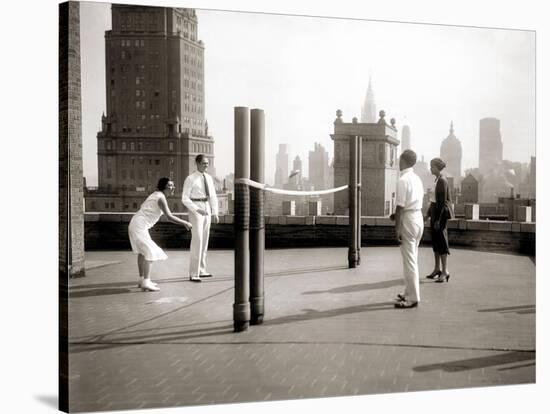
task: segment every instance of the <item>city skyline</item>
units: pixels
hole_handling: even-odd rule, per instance
[[[387,119],[396,118],[399,135],[404,124],[411,127],[412,148],[427,160],[438,155],[441,143],[448,134],[449,123],[453,121],[456,135],[463,145],[462,171],[478,166],[479,140],[479,120],[488,116],[500,119],[505,159],[527,163],[535,153],[534,102],[534,32],[511,30],[419,25],[412,24],[197,10],[199,37],[205,44],[205,113],[210,132],[215,138],[216,171],[220,178],[233,171],[233,159],[220,154],[233,154],[233,106],[260,107],[266,112],[266,182],[272,182],[275,172],[275,154],[280,143],[288,143],[288,152],[292,159],[297,155],[302,159],[304,172],[308,170],[307,157],[315,142],[321,143],[333,159],[333,144],[330,137],[336,110],[341,108],[345,122],[360,115],[371,73],[377,109],[386,111]],[[97,168],[96,153],[96,135],[100,128],[100,117],[105,108],[105,72],[103,35],[110,26],[110,4],[82,3],[82,50],[90,50],[91,55],[83,55],[83,124],[84,172],[89,185],[93,185]],[[371,44],[357,52],[361,38],[370,38]],[[233,36],[222,36],[230,31]]]

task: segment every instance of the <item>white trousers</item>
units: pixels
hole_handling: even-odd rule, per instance
[[[418,247],[423,234],[424,224],[422,213],[421,211],[404,211],[403,215],[401,231],[401,243],[400,247],[403,264],[403,273],[405,284],[405,288],[404,295],[407,300],[413,302],[420,302],[419,280],[418,257]]]
[[[208,214],[205,216],[195,213],[189,212],[189,220],[193,226],[191,232],[192,236],[191,240],[190,253],[189,276],[192,277],[199,276],[202,274],[207,274],[206,265],[207,250],[208,246],[211,221],[211,210],[208,202],[196,202],[200,208],[206,210]]]

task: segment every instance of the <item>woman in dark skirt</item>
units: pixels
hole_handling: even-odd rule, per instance
[[[430,168],[431,172],[436,178],[435,185],[434,198],[431,202],[428,210],[426,219],[430,218],[430,223],[435,264],[433,272],[425,277],[432,279],[439,283],[449,281],[450,275],[448,269],[448,256],[450,253],[448,240],[447,223],[448,219],[452,218],[452,205],[450,191],[447,180],[441,173],[446,165],[444,161],[439,158],[433,158],[430,163]]]

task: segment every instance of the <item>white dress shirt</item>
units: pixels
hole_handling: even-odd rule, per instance
[[[202,199],[207,198],[204,182],[203,174],[198,171],[195,171],[186,178],[184,184],[183,188],[182,201],[189,211],[195,213],[200,208],[204,207],[201,202],[198,203],[192,199]],[[211,215],[218,215],[218,200],[216,194],[215,186],[212,178],[209,174],[204,173],[208,187],[208,191],[209,195],[207,203],[211,206]]]
[[[397,183],[396,198],[396,205],[403,207],[404,211],[414,211],[422,209],[424,191],[422,182],[418,176],[414,172],[412,167],[402,170]]]

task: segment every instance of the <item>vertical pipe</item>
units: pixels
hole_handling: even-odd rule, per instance
[[[235,241],[234,263],[235,279],[235,301],[233,307],[234,331],[239,332],[247,330],[249,325],[250,317],[249,288],[249,189],[246,184],[235,183],[235,212],[234,219]],[[249,112],[248,107],[234,107],[234,144],[235,179],[244,178],[250,178],[250,145]]]
[[[350,161],[349,188],[349,223],[350,239],[348,253],[348,260],[349,268],[353,268],[357,267],[357,187],[357,179],[358,175],[357,170],[357,141],[355,136],[349,136]]]
[[[262,324],[264,316],[264,261],[265,239],[264,204],[264,192],[256,188],[250,188],[250,195],[250,295],[251,317],[250,321],[251,325]],[[250,166],[250,175],[252,180],[262,183],[265,181],[265,115],[263,110],[259,109],[252,109],[250,129],[251,133]]]
[[[357,143],[357,168],[358,176],[357,183],[358,181],[357,190],[357,206],[358,226],[358,230],[357,234],[358,238],[357,247],[357,265],[361,265],[361,254],[362,232],[362,223],[361,219],[362,215],[362,136],[356,137]]]

